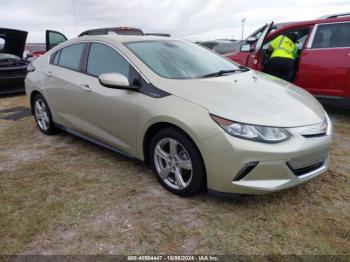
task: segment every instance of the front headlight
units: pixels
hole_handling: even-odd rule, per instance
[[[246,124],[235,122],[213,115],[211,115],[212,119],[228,133],[233,136],[245,139],[259,142],[270,143],[277,143],[285,141],[289,139],[291,134],[284,128],[261,126]]]

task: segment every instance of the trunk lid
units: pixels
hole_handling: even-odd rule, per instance
[[[4,43],[3,47],[0,48],[0,53],[5,53],[14,55],[22,59],[28,32],[19,30],[12,29],[0,28],[0,38],[4,39]]]

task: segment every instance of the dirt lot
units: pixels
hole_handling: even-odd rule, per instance
[[[64,133],[51,137],[42,135],[29,114],[24,95],[0,98],[0,254],[172,254],[350,254],[350,112],[330,111],[335,127],[335,137],[332,154],[330,171],[318,178],[292,189],[270,195],[242,198],[236,201],[226,201],[210,198],[205,194],[191,198],[179,198],[163,190],[147,167],[140,163],[96,146]]]

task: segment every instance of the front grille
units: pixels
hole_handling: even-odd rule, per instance
[[[2,85],[4,84],[0,83],[0,84],[0,94],[9,93],[21,92],[25,90],[24,83],[18,83]]]
[[[305,175],[318,169],[322,167],[325,163],[328,157],[328,150],[324,150],[322,151],[316,152],[312,154],[296,158],[291,159],[286,163],[287,165],[292,171],[296,176],[300,176]]]
[[[25,78],[27,73],[26,69],[17,69],[13,70],[0,70],[0,77],[1,79],[12,78]]]
[[[324,161],[307,167],[296,169],[294,169],[287,163],[288,166],[297,177],[302,176],[314,171],[320,168],[324,165]]]
[[[315,138],[324,136],[329,135],[329,127],[331,124],[328,118],[328,116],[326,116],[323,122],[316,124],[307,126],[303,126],[294,128],[291,128],[296,132],[302,136],[306,138]]]
[[[303,135],[303,137],[308,138],[316,138],[326,136],[326,131],[325,133],[315,134],[307,135]]]

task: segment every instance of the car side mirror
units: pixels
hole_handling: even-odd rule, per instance
[[[248,37],[246,40],[247,43],[251,44],[256,42],[257,40],[257,38],[255,37]]]
[[[119,73],[105,73],[103,74],[102,74],[98,77],[100,84],[104,86],[109,88],[120,89],[135,90],[136,88],[134,85],[130,86],[130,84],[128,78],[123,75]]]
[[[251,50],[251,45],[249,44],[243,44],[240,49],[240,51],[245,52],[250,52]]]

